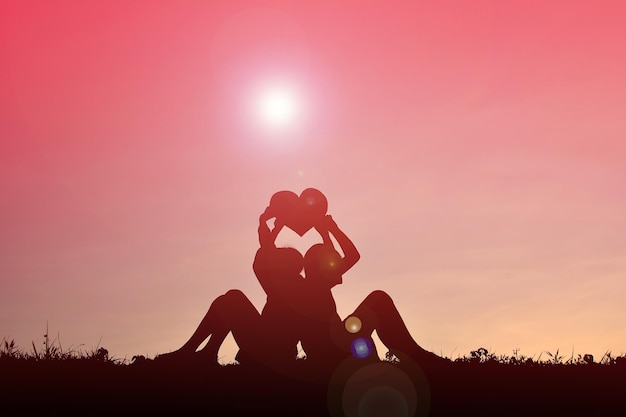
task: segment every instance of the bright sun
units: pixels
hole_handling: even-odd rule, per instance
[[[284,86],[272,86],[261,91],[257,96],[255,105],[256,114],[260,122],[265,126],[274,129],[279,129],[291,127],[296,123],[299,117],[299,104],[294,90]]]

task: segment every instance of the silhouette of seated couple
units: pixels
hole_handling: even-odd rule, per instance
[[[189,340],[179,350],[156,357],[183,360],[194,358],[217,364],[218,350],[230,331],[239,347],[236,359],[241,365],[250,364],[285,367],[296,360],[298,341],[306,355],[306,361],[331,370],[345,360],[379,361],[371,335],[375,329],[382,343],[399,359],[410,358],[422,366],[439,363],[443,359],[421,348],[411,336],[391,298],[384,291],[375,291],[369,294],[345,321],[339,317],[331,289],[343,281],[343,275],[361,258],[357,248],[327,212],[327,198],[315,188],[308,188],[298,195],[290,191],[279,191],[273,195],[268,206],[259,218],[258,234],[260,246],[254,259],[253,270],[268,298],[261,314],[240,290],[231,290],[215,299]],[[290,247],[276,247],[276,237],[285,226],[302,236],[313,227],[320,235],[323,242],[311,246],[303,256],[298,250]],[[343,256],[335,249],[331,235],[340,247]],[[198,348],[208,338],[206,346],[197,352]],[[268,226],[273,219],[273,227]]]

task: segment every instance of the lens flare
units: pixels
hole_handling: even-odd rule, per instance
[[[331,380],[334,389],[329,389],[328,396],[328,409],[332,417],[425,417],[429,415],[430,407],[430,389],[427,379],[419,367],[411,361],[405,364],[406,368],[386,362],[380,362],[362,366],[348,361],[340,365]]]
[[[362,326],[362,322],[359,318],[355,316],[350,316],[352,317],[347,318],[345,322],[345,327],[347,331],[354,334],[360,331]]]
[[[372,350],[372,342],[365,338],[357,338],[352,342],[351,347],[351,351],[354,356],[360,359],[365,359],[371,354]]]
[[[407,400],[401,392],[394,387],[388,386],[377,386],[368,390],[359,401],[358,406],[358,417],[410,417]]]

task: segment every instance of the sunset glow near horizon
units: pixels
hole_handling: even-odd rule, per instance
[[[260,311],[266,298],[251,269],[257,246],[257,221],[275,191],[317,188],[328,197],[329,212],[358,248],[362,257],[333,291],[341,317],[346,318],[369,292],[380,289],[390,294],[416,341],[426,349],[454,359],[482,346],[497,354],[536,357],[558,350],[564,354],[625,354],[626,230],[626,4],[620,1],[337,2],[140,2],[2,1],[0,13],[0,336],[28,350],[47,330],[66,348],[104,346],[114,357],[151,356],[177,349],[192,333],[213,299],[232,288],[243,290]],[[302,237],[285,229],[277,243],[304,251],[319,239],[312,230]],[[232,362],[237,348],[230,336],[221,352],[221,362]]]

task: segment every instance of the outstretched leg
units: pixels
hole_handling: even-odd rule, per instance
[[[374,291],[368,295],[352,314],[350,317],[357,317],[361,322],[361,328],[358,333],[370,336],[375,329],[382,343],[393,353],[401,359],[404,355],[409,356],[419,363],[423,364],[437,362],[441,362],[443,359],[419,346],[409,332],[393,301],[389,295],[382,291]]]

